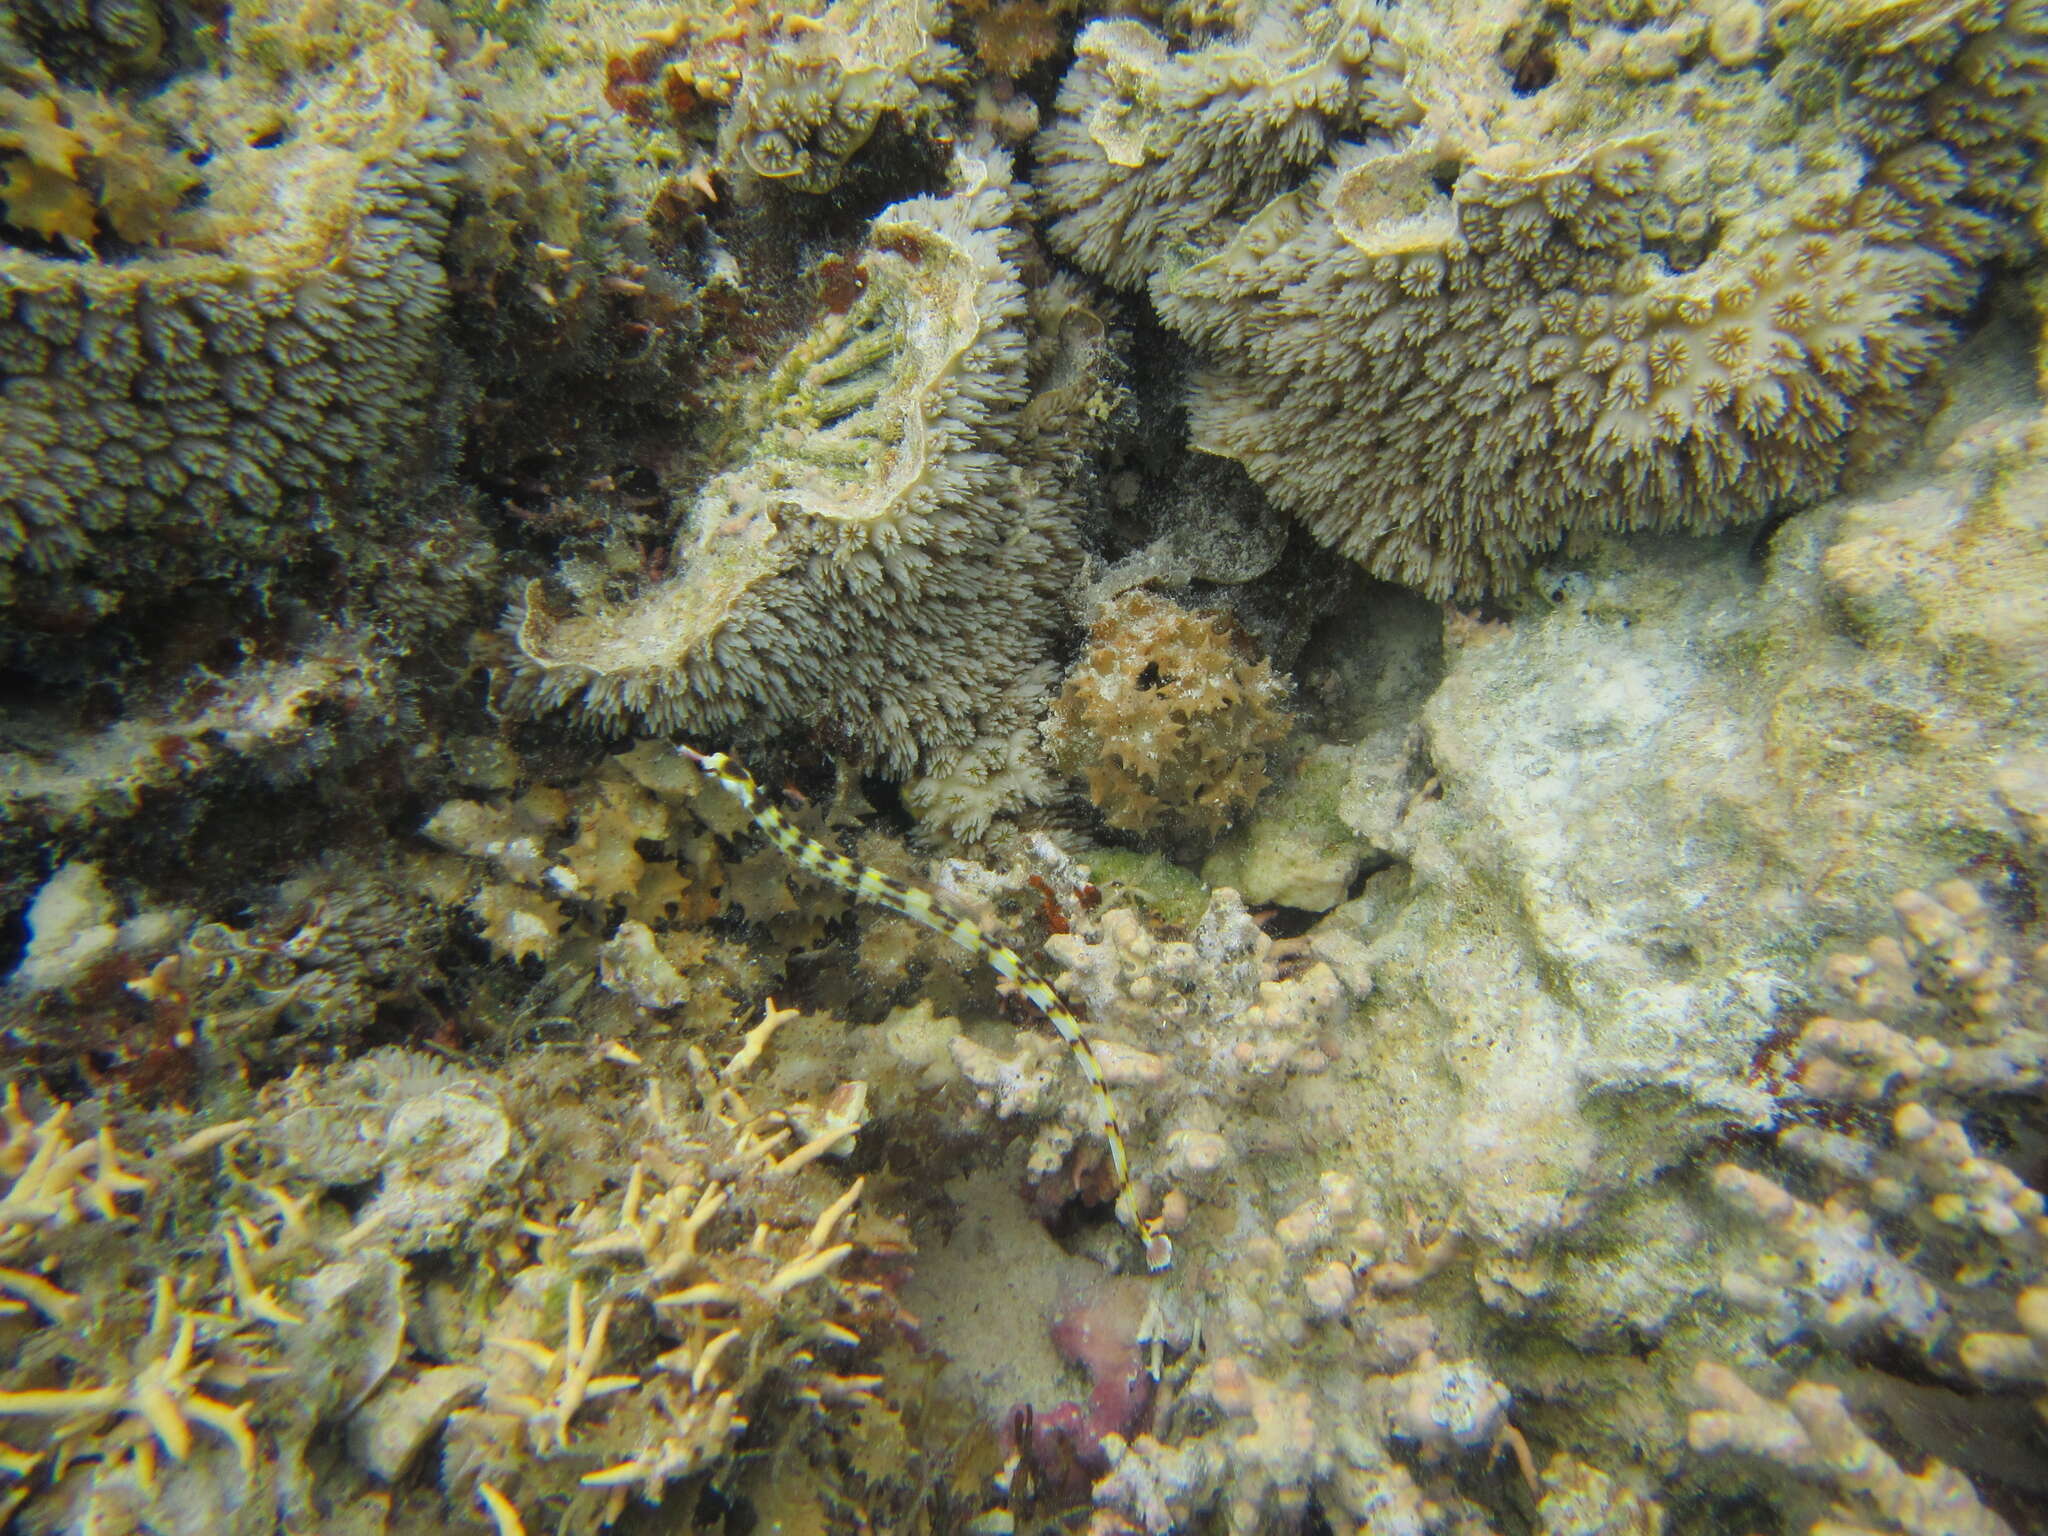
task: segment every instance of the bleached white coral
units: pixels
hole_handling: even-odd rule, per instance
[[[1773,1319],[1773,1340],[1784,1341],[1804,1327],[1816,1327],[1833,1337],[1853,1339],[1881,1328],[1930,1348],[1948,1326],[1947,1310],[1934,1286],[1887,1250],[1866,1212],[1836,1199],[1819,1208],[1790,1194],[1760,1173],[1727,1163],[1715,1171],[1714,1184],[1720,1195],[1762,1225],[1768,1235],[1765,1251],[1745,1267],[1731,1266],[1723,1276],[1723,1290],[1734,1300]]]
[[[1347,997],[1331,966],[1308,955],[1300,945],[1273,940],[1256,925],[1236,891],[1217,889],[1189,939],[1155,939],[1136,910],[1116,907],[1047,942],[1046,950],[1063,968],[1056,980],[1063,992],[1086,1005],[1096,1022],[1131,1030],[1138,1040],[1179,1058],[1182,1070],[1220,1087],[1233,1081],[1240,1095],[1259,1079],[1289,1072],[1319,1072],[1327,1063],[1319,1038],[1341,1018]]]
[[[2005,933],[1975,886],[1955,879],[1893,897],[1902,932],[1828,959],[1822,974],[1849,999],[1883,1016],[1864,1019],[1815,1018],[1801,1031],[1785,1092],[1794,1102],[1854,1106],[1853,1131],[1888,1120],[1888,1135],[1859,1134],[1798,1121],[1779,1130],[1778,1145],[1801,1160],[1828,1194],[1816,1205],[1760,1172],[1731,1163],[1714,1170],[1714,1187],[1762,1228],[1760,1249],[1726,1269],[1722,1288],[1731,1299],[1771,1319],[1771,1346],[1807,1330],[1839,1342],[1880,1333],[1942,1367],[1958,1366],[1992,1392],[2042,1377],[2041,1340],[2048,1337],[2048,1206],[2041,1191],[1988,1149],[2031,1132],[2010,1090],[2048,1023],[2048,1000],[2034,972],[2043,955]],[[1927,1031],[1911,1037],[1891,1021]]]

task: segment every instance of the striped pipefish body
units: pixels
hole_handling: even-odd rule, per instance
[[[1117,1111],[1099,1061],[1080,1024],[1051,985],[1031,969],[1014,949],[988,934],[973,920],[947,912],[935,892],[852,860],[803,833],[772,804],[745,769],[725,753],[701,754],[684,745],[677,750],[707,777],[722,784],[737,796],[757,826],[801,869],[860,898],[889,909],[951,940],[1012,982],[1042,1012],[1065,1043],[1094,1096],[1117,1181],[1116,1215],[1143,1243],[1147,1266],[1156,1271],[1171,1266],[1171,1240],[1157,1224],[1141,1214]]]

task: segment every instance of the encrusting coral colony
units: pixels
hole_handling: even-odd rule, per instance
[[[0,1528],[30,1536],[702,1532],[1308,1536],[2037,1536],[2048,1521],[2048,354],[2037,319],[2048,217],[2048,3],[2035,0],[1213,0],[0,0]]]
[[[1142,19],[1104,19],[1082,32],[1045,148],[1051,243],[1111,283],[1148,286],[1163,319],[1204,354],[1188,400],[1193,443],[1234,459],[1322,539],[1377,573],[1436,595],[1478,596],[1571,526],[1712,528],[1819,495],[1894,437],[1987,262],[2021,248],[2034,159],[2042,17],[2029,5],[1647,4],[1450,3],[1275,6],[1235,33],[1177,52]]]

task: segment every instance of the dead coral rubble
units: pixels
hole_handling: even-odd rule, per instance
[[[1168,57],[1163,40],[1136,21],[1097,22],[1085,32],[1044,147],[1054,243],[1114,282],[1147,282],[1163,317],[1210,359],[1189,400],[1193,444],[1236,460],[1320,538],[1381,575],[1438,596],[1472,596],[1514,581],[1526,557],[1575,528],[1709,528],[1822,495],[1893,447],[1986,264],[2023,251],[2048,52],[2048,18],[2032,3],[1780,6],[1767,30],[1758,10],[1501,4],[1371,9],[1269,7],[1236,36]]]

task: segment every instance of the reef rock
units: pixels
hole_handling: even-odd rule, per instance
[[[1502,623],[1449,615],[1444,679],[1427,702],[1404,778],[1417,788],[1398,819],[1383,814],[1385,735],[1370,736],[1357,761],[1351,816],[1396,863],[1324,924],[1366,942],[1374,983],[1371,1049],[1356,1062],[1360,1153],[1397,1191],[1458,1190],[1466,1230],[1513,1251],[1575,1224],[1599,1195],[1680,1157],[1714,1128],[1769,1120],[1774,1107],[1755,1057],[1784,1014],[1809,996],[1811,962],[1831,943],[1862,934],[1898,890],[2023,855],[2000,782],[2006,760],[2035,748],[2048,693],[2048,614],[2040,606],[2048,469],[2037,462],[1901,486],[1803,514],[1780,530],[1760,576],[1735,542],[1607,545],[1592,569],[1543,572],[1545,610]]]

